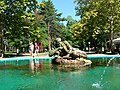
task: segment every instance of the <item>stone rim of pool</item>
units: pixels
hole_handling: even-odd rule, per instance
[[[25,57],[16,57],[8,58],[4,58],[0,59],[0,63],[2,61],[9,61],[13,60],[11,61],[16,60],[30,60],[34,59],[45,60],[51,60],[55,58],[53,57],[45,56],[41,57],[43,56],[37,57],[31,57],[25,56],[27,57],[23,56]],[[99,58],[110,58],[115,57],[116,58],[120,58],[120,55],[87,55],[87,59],[91,59],[94,58],[92,59]]]

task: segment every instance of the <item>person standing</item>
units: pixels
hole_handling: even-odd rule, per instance
[[[33,56],[34,48],[34,46],[32,42],[31,42],[29,46],[29,51],[31,56]]]
[[[37,43],[35,43],[35,53],[38,57],[39,48]]]

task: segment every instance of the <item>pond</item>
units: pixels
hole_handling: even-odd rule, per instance
[[[82,68],[74,65],[74,66],[67,68],[67,66],[53,65],[51,64],[51,60],[41,60],[37,59],[21,60],[17,60],[2,62],[0,62],[0,90],[119,90],[120,86],[119,84],[120,82],[120,59],[118,58],[112,58],[111,60],[108,58],[103,61],[104,60],[100,58],[95,60],[95,58],[92,58],[92,65],[85,67]],[[109,65],[107,65],[109,61],[110,61]]]

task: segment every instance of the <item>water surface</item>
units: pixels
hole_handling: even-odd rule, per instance
[[[120,66],[119,62],[115,62],[110,65],[111,66],[106,67],[106,64],[101,65],[101,62],[100,65],[92,65],[88,67],[79,68],[79,67],[74,66],[70,68],[66,68],[66,66],[51,65],[50,61],[38,60],[23,60],[21,61],[14,61],[2,63],[0,63],[0,90],[119,90],[120,86],[119,84],[120,82]],[[103,75],[102,77],[102,80],[100,75]],[[103,71],[105,71],[104,75],[103,74]],[[39,65],[38,63],[39,61]]]

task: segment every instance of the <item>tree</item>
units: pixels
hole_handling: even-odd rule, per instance
[[[23,1],[19,0],[18,1],[14,0],[4,0],[6,1],[2,1],[0,2],[2,6],[0,10],[0,18],[4,18],[2,19],[1,20],[2,25],[1,29],[3,32],[3,36],[4,34],[3,38],[6,39],[9,44],[10,46],[10,44],[14,46],[20,47],[21,45],[21,40],[22,42],[24,38],[24,41],[26,38],[26,41],[28,37],[26,37],[29,33],[30,35],[30,30],[29,30],[32,25],[31,22],[34,18],[33,10],[36,8],[36,4],[37,4],[36,0],[28,1],[30,0],[21,0]],[[27,27],[27,29],[23,29],[26,27]]]
[[[4,37],[4,22],[5,24],[4,19],[4,10],[6,10],[7,6],[8,5],[5,5],[4,1],[0,1],[0,52],[2,52],[2,56],[3,58],[4,50],[4,45],[3,41]]]
[[[114,37],[114,33],[120,32],[119,26],[120,20],[120,12],[119,14],[120,9],[119,7],[120,5],[119,0],[108,0],[110,1],[106,0],[77,0],[75,1],[77,5],[76,8],[77,12],[77,16],[78,14],[81,18],[80,23],[76,25],[75,25],[71,28],[73,28],[73,34],[77,36],[86,35],[85,39],[88,43],[88,41],[93,42],[93,44],[99,48],[101,48],[101,46],[105,46],[106,41],[110,40],[110,49],[112,52],[112,46],[113,42],[112,41]],[[98,44],[95,44],[96,43]]]
[[[48,40],[48,49],[51,50],[52,48],[52,41],[53,41],[55,37],[57,37],[58,34],[56,33],[59,33],[59,24],[60,26],[59,21],[63,20],[63,19],[59,17],[61,17],[61,13],[57,13],[57,10],[55,9],[53,4],[51,0],[46,1],[44,0],[40,3],[40,8],[39,13],[41,16],[42,14],[44,18],[43,19],[43,20],[47,26]]]
[[[57,35],[59,35],[61,31],[60,30],[60,29],[62,26],[60,22],[64,20],[65,19],[61,18],[62,13],[57,13],[57,10],[55,10],[54,6],[51,0],[46,1],[44,0],[39,4],[38,3],[36,0],[3,0],[5,1],[0,1],[0,24],[1,24],[0,28],[1,30],[0,34],[0,38],[2,38],[2,44],[0,45],[3,45],[2,47],[4,46],[3,43],[3,39],[8,42],[8,47],[12,46],[20,48],[26,47],[27,48],[30,41],[34,42],[37,41],[43,42],[43,44],[45,48],[49,46],[49,50],[50,50],[52,46],[52,42]],[[47,39],[49,39],[49,43],[48,44]],[[50,36],[49,37],[49,38],[46,37]]]

